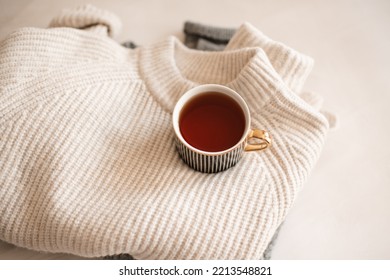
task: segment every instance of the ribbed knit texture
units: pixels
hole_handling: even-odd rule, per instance
[[[258,31],[244,25],[242,38],[258,37],[260,43],[264,38],[266,51],[258,47],[219,52],[205,52],[189,49],[173,37],[153,45],[132,50],[126,49],[107,37],[90,32],[66,28],[45,29],[25,28],[12,33],[0,46],[0,239],[23,247],[50,252],[64,252],[93,257],[127,253],[138,259],[259,259],[276,230],[287,214],[318,158],[328,130],[328,124],[323,115],[294,94],[290,85],[302,85],[311,65],[309,59],[278,43],[272,51],[270,42]],[[252,127],[268,130],[273,138],[273,145],[265,151],[246,153],[240,163],[227,171],[215,174],[205,174],[191,170],[179,157],[174,147],[171,113],[178,98],[187,90],[200,83],[219,83],[232,88],[242,95],[249,105],[252,116]],[[274,67],[266,53],[288,54],[282,68]]]
[[[272,63],[275,70],[279,73],[280,77],[284,80],[286,85],[294,92],[300,92],[305,82],[313,67],[313,59],[307,56],[302,54],[280,42],[273,40],[265,35],[250,24],[246,23],[241,26],[227,45],[226,50],[237,49],[237,47],[244,45],[248,47],[252,46],[261,47],[265,52]]]

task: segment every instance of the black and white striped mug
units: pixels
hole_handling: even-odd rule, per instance
[[[207,84],[195,87],[186,92],[178,101],[173,112],[173,126],[177,151],[185,163],[195,170],[207,173],[216,173],[227,169],[235,165],[241,158],[245,151],[253,151],[266,149],[271,143],[271,139],[269,135],[266,131],[257,129],[251,129],[250,125],[251,121],[249,108],[243,98],[235,91],[225,86],[214,84]],[[234,138],[228,139],[231,143],[225,141],[224,135],[230,135],[233,128],[238,131]],[[192,126],[185,125],[187,119],[192,121]],[[224,146],[218,147],[219,142],[224,142]],[[227,102],[232,104],[228,106],[221,104]],[[239,115],[232,110],[240,110]],[[214,127],[212,127],[209,123],[214,123]],[[238,119],[242,119],[242,125]],[[215,120],[212,118],[220,118]],[[224,125],[227,127],[219,127]]]

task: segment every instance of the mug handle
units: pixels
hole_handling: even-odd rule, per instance
[[[247,137],[248,141],[251,138],[261,139],[261,142],[257,144],[246,144],[244,151],[253,151],[266,149],[267,147],[271,145],[271,138],[267,131],[263,131],[265,130],[252,129],[249,133]]]

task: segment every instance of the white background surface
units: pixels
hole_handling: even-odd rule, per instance
[[[325,99],[324,108],[338,114],[340,122],[338,129],[330,132],[321,157],[310,178],[287,218],[274,248],[273,259],[390,259],[390,87],[390,0],[354,1],[350,0],[334,1],[303,0],[295,1],[266,1],[254,0],[224,1],[198,0],[194,1],[120,0],[113,1],[91,0],[87,2],[116,13],[123,21],[123,33],[117,38],[119,42],[130,39],[141,45],[153,43],[173,34],[181,37],[184,20],[191,20],[218,26],[237,27],[244,21],[248,21],[269,36],[313,57],[317,63],[304,89],[320,93]],[[25,26],[46,27],[50,20],[63,8],[73,7],[86,1],[17,0],[0,0],[0,40],[16,28]],[[40,253],[20,248],[0,241],[0,259],[74,259],[79,257],[62,254]]]

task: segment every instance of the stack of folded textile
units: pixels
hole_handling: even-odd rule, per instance
[[[285,217],[319,157],[329,126],[328,120],[318,109],[301,98],[300,93],[313,65],[312,59],[281,43],[274,41],[248,23],[214,40],[213,35],[199,40],[187,32],[187,42],[193,48],[221,50],[216,52],[190,49],[173,36],[154,44],[133,49],[125,48],[110,38],[119,32],[120,22],[115,15],[91,6],[84,6],[73,10],[66,10],[52,21],[49,29],[23,28],[9,35],[0,45],[0,179],[0,239],[30,249],[51,252],[64,252],[91,257],[125,254],[138,259],[261,259],[270,241]],[[248,103],[252,117],[252,126],[266,129],[273,136],[273,145],[263,152],[247,154],[234,168],[215,174],[206,174],[194,171],[181,161],[174,147],[171,113],[179,97],[192,87],[206,83],[222,84],[236,90]]]

